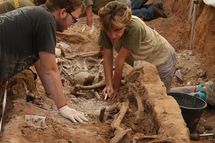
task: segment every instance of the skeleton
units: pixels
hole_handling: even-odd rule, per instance
[[[138,141],[147,140],[145,139],[149,140],[149,139],[153,141],[146,141],[149,143],[173,143],[173,142],[172,138],[168,137],[159,137],[159,135],[145,135],[141,133],[136,133],[133,138],[132,143],[137,143]],[[160,138],[162,139],[159,139]]]
[[[121,127],[120,126],[121,123],[129,107],[129,102],[127,101],[125,102],[123,102],[117,117],[115,118],[111,124],[111,127],[115,129],[114,135],[116,135],[111,139],[110,143],[118,143],[130,130],[131,132],[131,129],[127,129],[125,130]]]
[[[133,93],[134,97],[135,96],[137,103],[138,110],[135,112],[136,118],[137,120],[142,119],[143,119],[144,110],[144,106],[141,98],[137,92],[138,90],[136,86],[134,85],[136,84],[131,84],[133,83],[129,84],[128,83],[129,87],[128,85],[130,93]]]
[[[148,136],[142,133],[136,133],[133,138],[132,143],[137,143],[138,140],[149,139],[157,139],[158,137],[159,136],[155,135]]]
[[[101,109],[99,120],[104,123],[107,119],[111,119],[107,117],[112,117],[113,121],[112,120],[111,126],[114,130],[114,135],[112,139],[111,137],[110,143],[119,143],[128,133],[128,136],[131,140],[132,142],[132,138],[130,133],[133,128],[134,132],[136,126],[130,128],[126,126],[126,123],[122,123],[123,120],[125,116],[128,111],[132,118],[134,117],[137,121],[133,121],[138,124],[144,119],[144,98],[141,94],[143,88],[139,81],[140,81],[139,77],[143,74],[141,69],[137,69],[128,75],[125,79],[124,84],[127,85],[123,87],[126,89],[120,91],[126,91],[125,95],[121,96],[119,94],[118,98],[120,102],[116,102],[111,106]],[[93,92],[96,98],[100,100],[100,96],[97,90],[105,86],[105,81],[100,78],[98,78],[97,82],[91,85],[77,84],[75,86],[74,94],[75,93],[82,95],[83,94],[88,95],[88,91],[89,92]],[[159,140],[161,138],[156,135],[144,135],[142,136],[133,138],[133,143],[146,139],[153,143],[169,142],[169,139],[163,138]],[[96,63],[100,64],[103,61],[97,61],[96,59],[92,58],[87,58],[87,63],[92,65]],[[94,80],[97,79],[96,76],[102,76],[99,74],[94,76]],[[83,77],[84,79],[89,76],[83,76],[76,76],[78,77]],[[130,118],[130,116],[126,116],[126,119]],[[134,113],[132,109],[134,107],[135,111]],[[99,73],[100,73],[103,72],[99,70]],[[114,113],[116,115],[113,117]],[[135,107],[133,106],[131,105],[135,105]],[[74,83],[74,78],[73,81]],[[81,80],[84,81],[86,80]],[[130,104],[130,109],[129,107]]]
[[[110,141],[110,143],[116,143],[120,142],[127,133],[133,129],[127,128],[129,129],[125,129],[122,127],[120,125],[128,110],[130,111],[129,104],[134,104],[128,100],[128,97],[126,96],[134,96],[135,101],[136,100],[137,105],[137,110],[134,114],[137,120],[138,121],[143,119],[144,115],[144,110],[143,99],[138,91],[140,87],[142,88],[137,81],[139,80],[137,80],[141,74],[141,72],[139,71],[135,71],[129,75],[126,80],[127,84],[125,87],[124,92],[127,88],[129,94],[124,95],[119,97],[121,99],[118,99],[125,102],[120,103],[118,102],[114,107],[113,105],[109,107],[105,108],[102,109],[100,113],[100,118],[99,118],[101,122],[104,122],[105,118],[109,112],[113,111],[116,109],[120,109],[119,113],[115,116],[113,122],[112,121],[111,126],[114,130],[115,128],[114,136]],[[144,135],[144,138],[151,139],[157,139],[157,137],[156,135],[148,136]],[[137,138],[137,137],[133,139],[133,142],[136,143],[134,142],[140,139],[138,138],[142,139],[142,137]]]

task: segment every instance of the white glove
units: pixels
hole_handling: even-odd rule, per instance
[[[70,120],[75,123],[77,123],[77,121],[81,123],[84,123],[84,121],[88,121],[88,120],[84,115],[84,113],[77,111],[76,110],[71,108],[67,105],[62,107],[58,110],[60,115]]]

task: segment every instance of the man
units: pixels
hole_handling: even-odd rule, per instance
[[[77,19],[80,15],[82,13],[83,5],[81,0],[47,0],[44,6],[25,7],[11,11],[0,16],[0,84],[0,88],[4,88],[5,82],[11,77],[34,64],[36,70],[48,95],[54,100],[60,114],[62,116],[69,119],[74,122],[82,122],[87,121],[83,113],[77,111],[71,108],[67,105],[66,99],[63,93],[63,87],[61,81],[60,75],[58,69],[55,58],[56,31],[62,32],[68,28],[71,25],[77,22]],[[0,96],[4,95],[1,91]]]

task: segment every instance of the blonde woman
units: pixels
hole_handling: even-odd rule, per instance
[[[171,85],[172,78],[175,70],[176,58],[176,54],[174,49],[168,42],[168,41],[154,30],[149,27],[139,18],[131,15],[131,11],[125,4],[118,2],[114,1],[109,3],[98,11],[102,28],[99,41],[100,44],[103,49],[104,69],[106,83],[106,87],[104,88],[103,93],[107,98],[113,99],[119,89],[121,81],[123,65],[130,55],[135,61],[146,61],[155,65],[159,73],[161,79],[164,83],[168,91],[170,89]],[[114,75],[112,74],[113,66],[113,48],[115,48],[118,54],[115,61],[115,70]]]

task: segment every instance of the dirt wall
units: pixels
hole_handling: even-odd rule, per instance
[[[207,71],[207,76],[211,78],[215,78],[215,37],[215,8],[210,6],[204,5],[206,4],[201,4],[202,8],[200,7],[199,15],[197,19],[195,30],[196,33],[195,36],[196,37],[194,41],[195,45],[194,50],[200,53],[204,59],[205,64]]]
[[[214,24],[215,18],[215,8],[207,5],[202,1],[201,0],[197,7],[197,13],[195,31],[195,36],[193,44],[193,51],[198,53],[202,56],[204,65],[207,73],[208,78],[214,78],[215,76],[215,45],[215,22]],[[177,50],[182,49],[189,49],[190,36],[191,28],[191,19],[188,18],[191,2],[192,1],[186,0],[164,0],[163,3],[167,14],[170,19],[170,22],[174,21],[174,24],[167,28],[171,29],[164,34],[168,40],[172,43]],[[153,1],[156,2],[155,0]]]
[[[175,139],[171,142],[178,143],[190,143],[189,134],[188,128],[187,128],[182,116],[181,111],[176,101],[171,96],[167,96],[166,93],[164,86],[159,77],[156,69],[154,66],[148,63],[144,63],[144,68],[142,69],[142,73],[144,73],[142,77],[141,83],[143,84],[147,91],[148,97],[148,101],[149,105],[153,106],[154,114],[155,118],[157,119],[158,123],[160,126],[159,130],[159,134],[165,134],[169,137]]]

